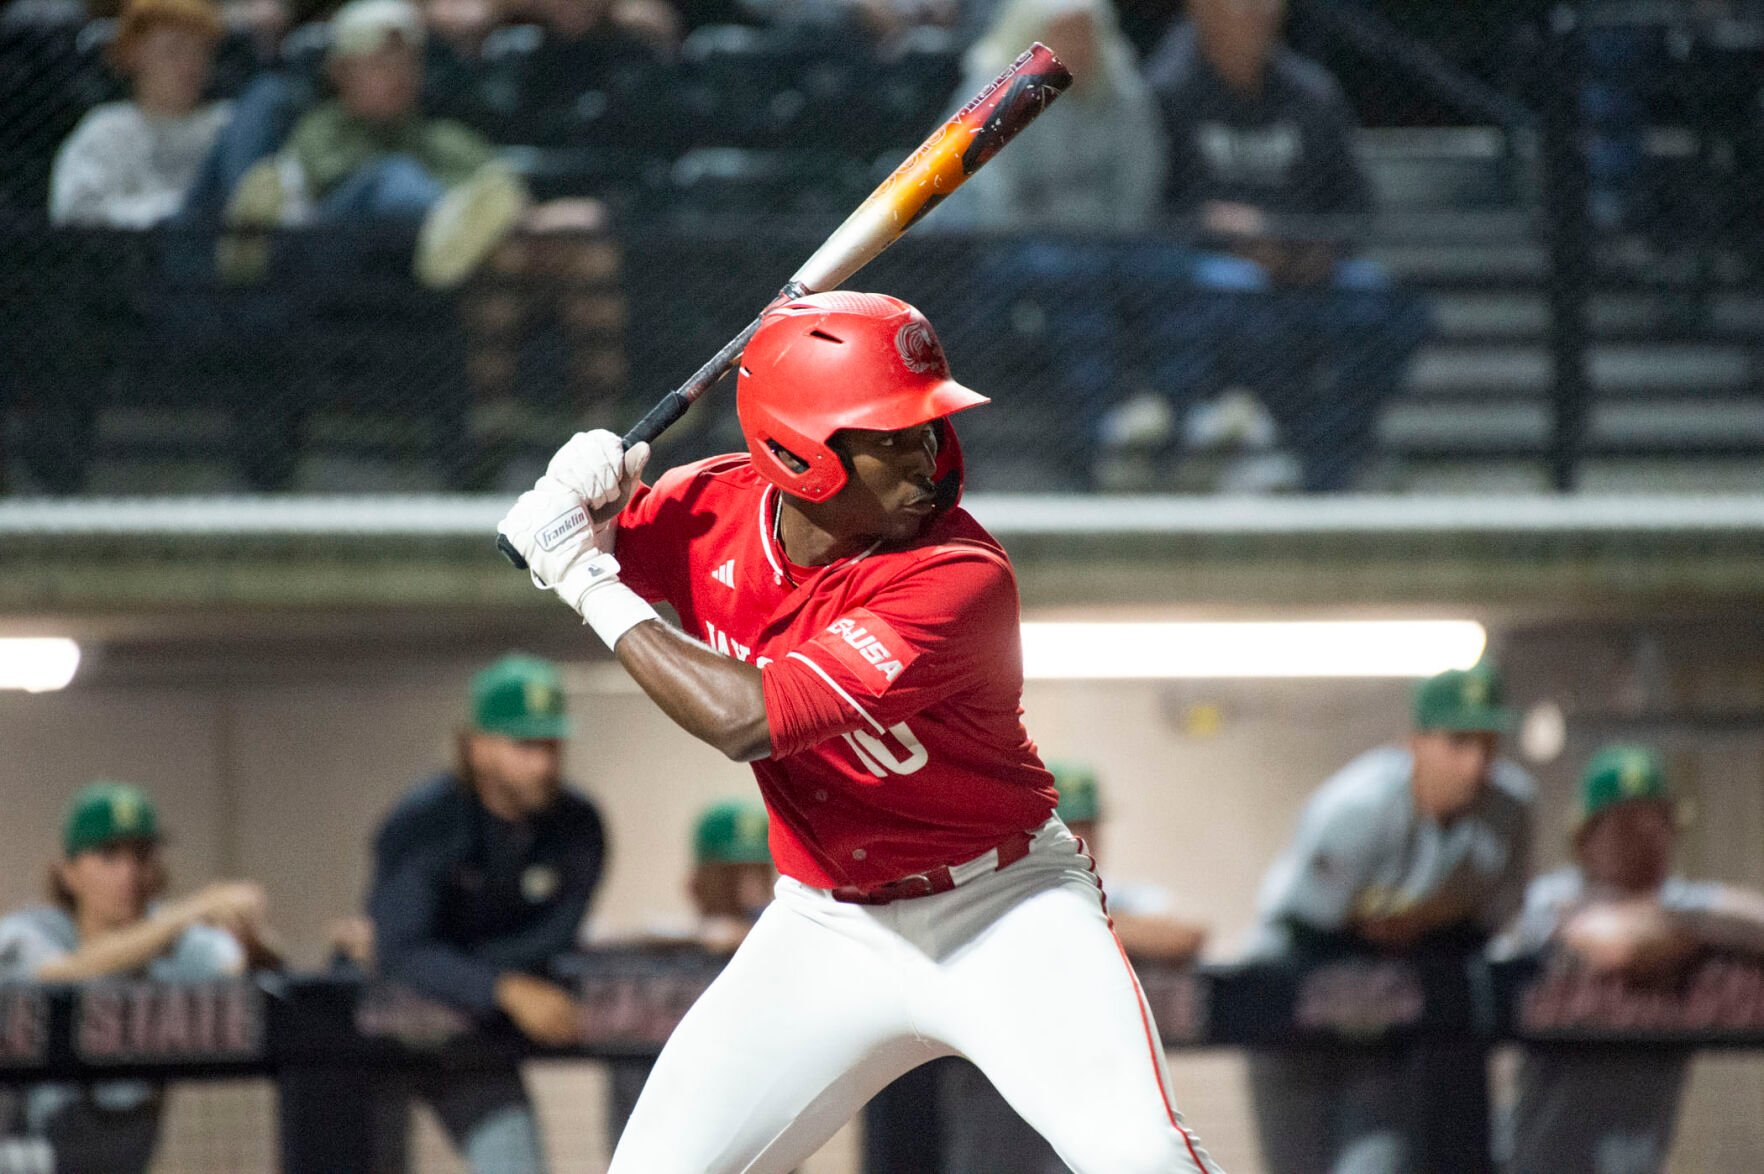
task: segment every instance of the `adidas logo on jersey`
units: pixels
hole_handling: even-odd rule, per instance
[[[731,559],[714,569],[711,573],[711,577],[716,581],[731,589],[735,586],[734,576],[735,570],[735,560]]]

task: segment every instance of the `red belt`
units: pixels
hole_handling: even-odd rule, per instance
[[[847,886],[831,889],[831,897],[841,902],[865,905],[885,905],[898,900],[922,897],[950,891],[960,884],[950,866],[944,865],[869,889]],[[961,869],[980,861],[988,854],[996,853],[996,863],[990,871],[998,871],[1024,858],[1028,853],[1032,837],[1031,832],[1019,832],[981,856],[953,867]]]

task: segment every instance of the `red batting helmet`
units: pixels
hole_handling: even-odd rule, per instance
[[[841,429],[893,431],[919,425],[990,401],[952,380],[942,347],[925,316],[909,304],[887,295],[838,291],[801,297],[770,310],[741,355],[736,410],[755,468],[768,480],[794,496],[818,502],[835,495],[847,481],[847,468],[826,442]],[[782,448],[807,463],[807,470],[795,472],[777,453]]]

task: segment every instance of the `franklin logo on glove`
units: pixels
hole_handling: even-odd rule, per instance
[[[582,505],[578,505],[541,528],[536,536],[542,550],[553,551],[587,525],[589,520],[587,511]]]

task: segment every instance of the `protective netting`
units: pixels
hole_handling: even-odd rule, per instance
[[[1757,377],[1764,297],[1758,182],[1764,169],[1764,5],[1753,3],[1427,3],[1197,0],[1191,29],[1170,3],[776,4],[538,3],[503,12],[487,2],[435,0],[403,38],[421,49],[421,81],[421,131],[359,138],[325,117],[351,68],[378,52],[384,23],[335,39],[322,11],[265,2],[227,6],[204,96],[233,104],[167,115],[166,83],[150,80],[153,19],[92,18],[74,2],[17,0],[0,11],[0,472],[10,493],[510,489],[575,427],[629,423],[747,321],[822,238],[994,66],[993,45],[1045,38],[1093,77],[856,282],[920,302],[942,334],[957,374],[998,404],[962,423],[978,487],[1016,489],[1349,490],[1737,483],[1764,459],[1764,394]],[[724,388],[669,440],[675,457],[727,447],[737,440]],[[158,27],[196,28],[203,6],[156,0]],[[1257,66],[1271,31],[1287,46]]]

